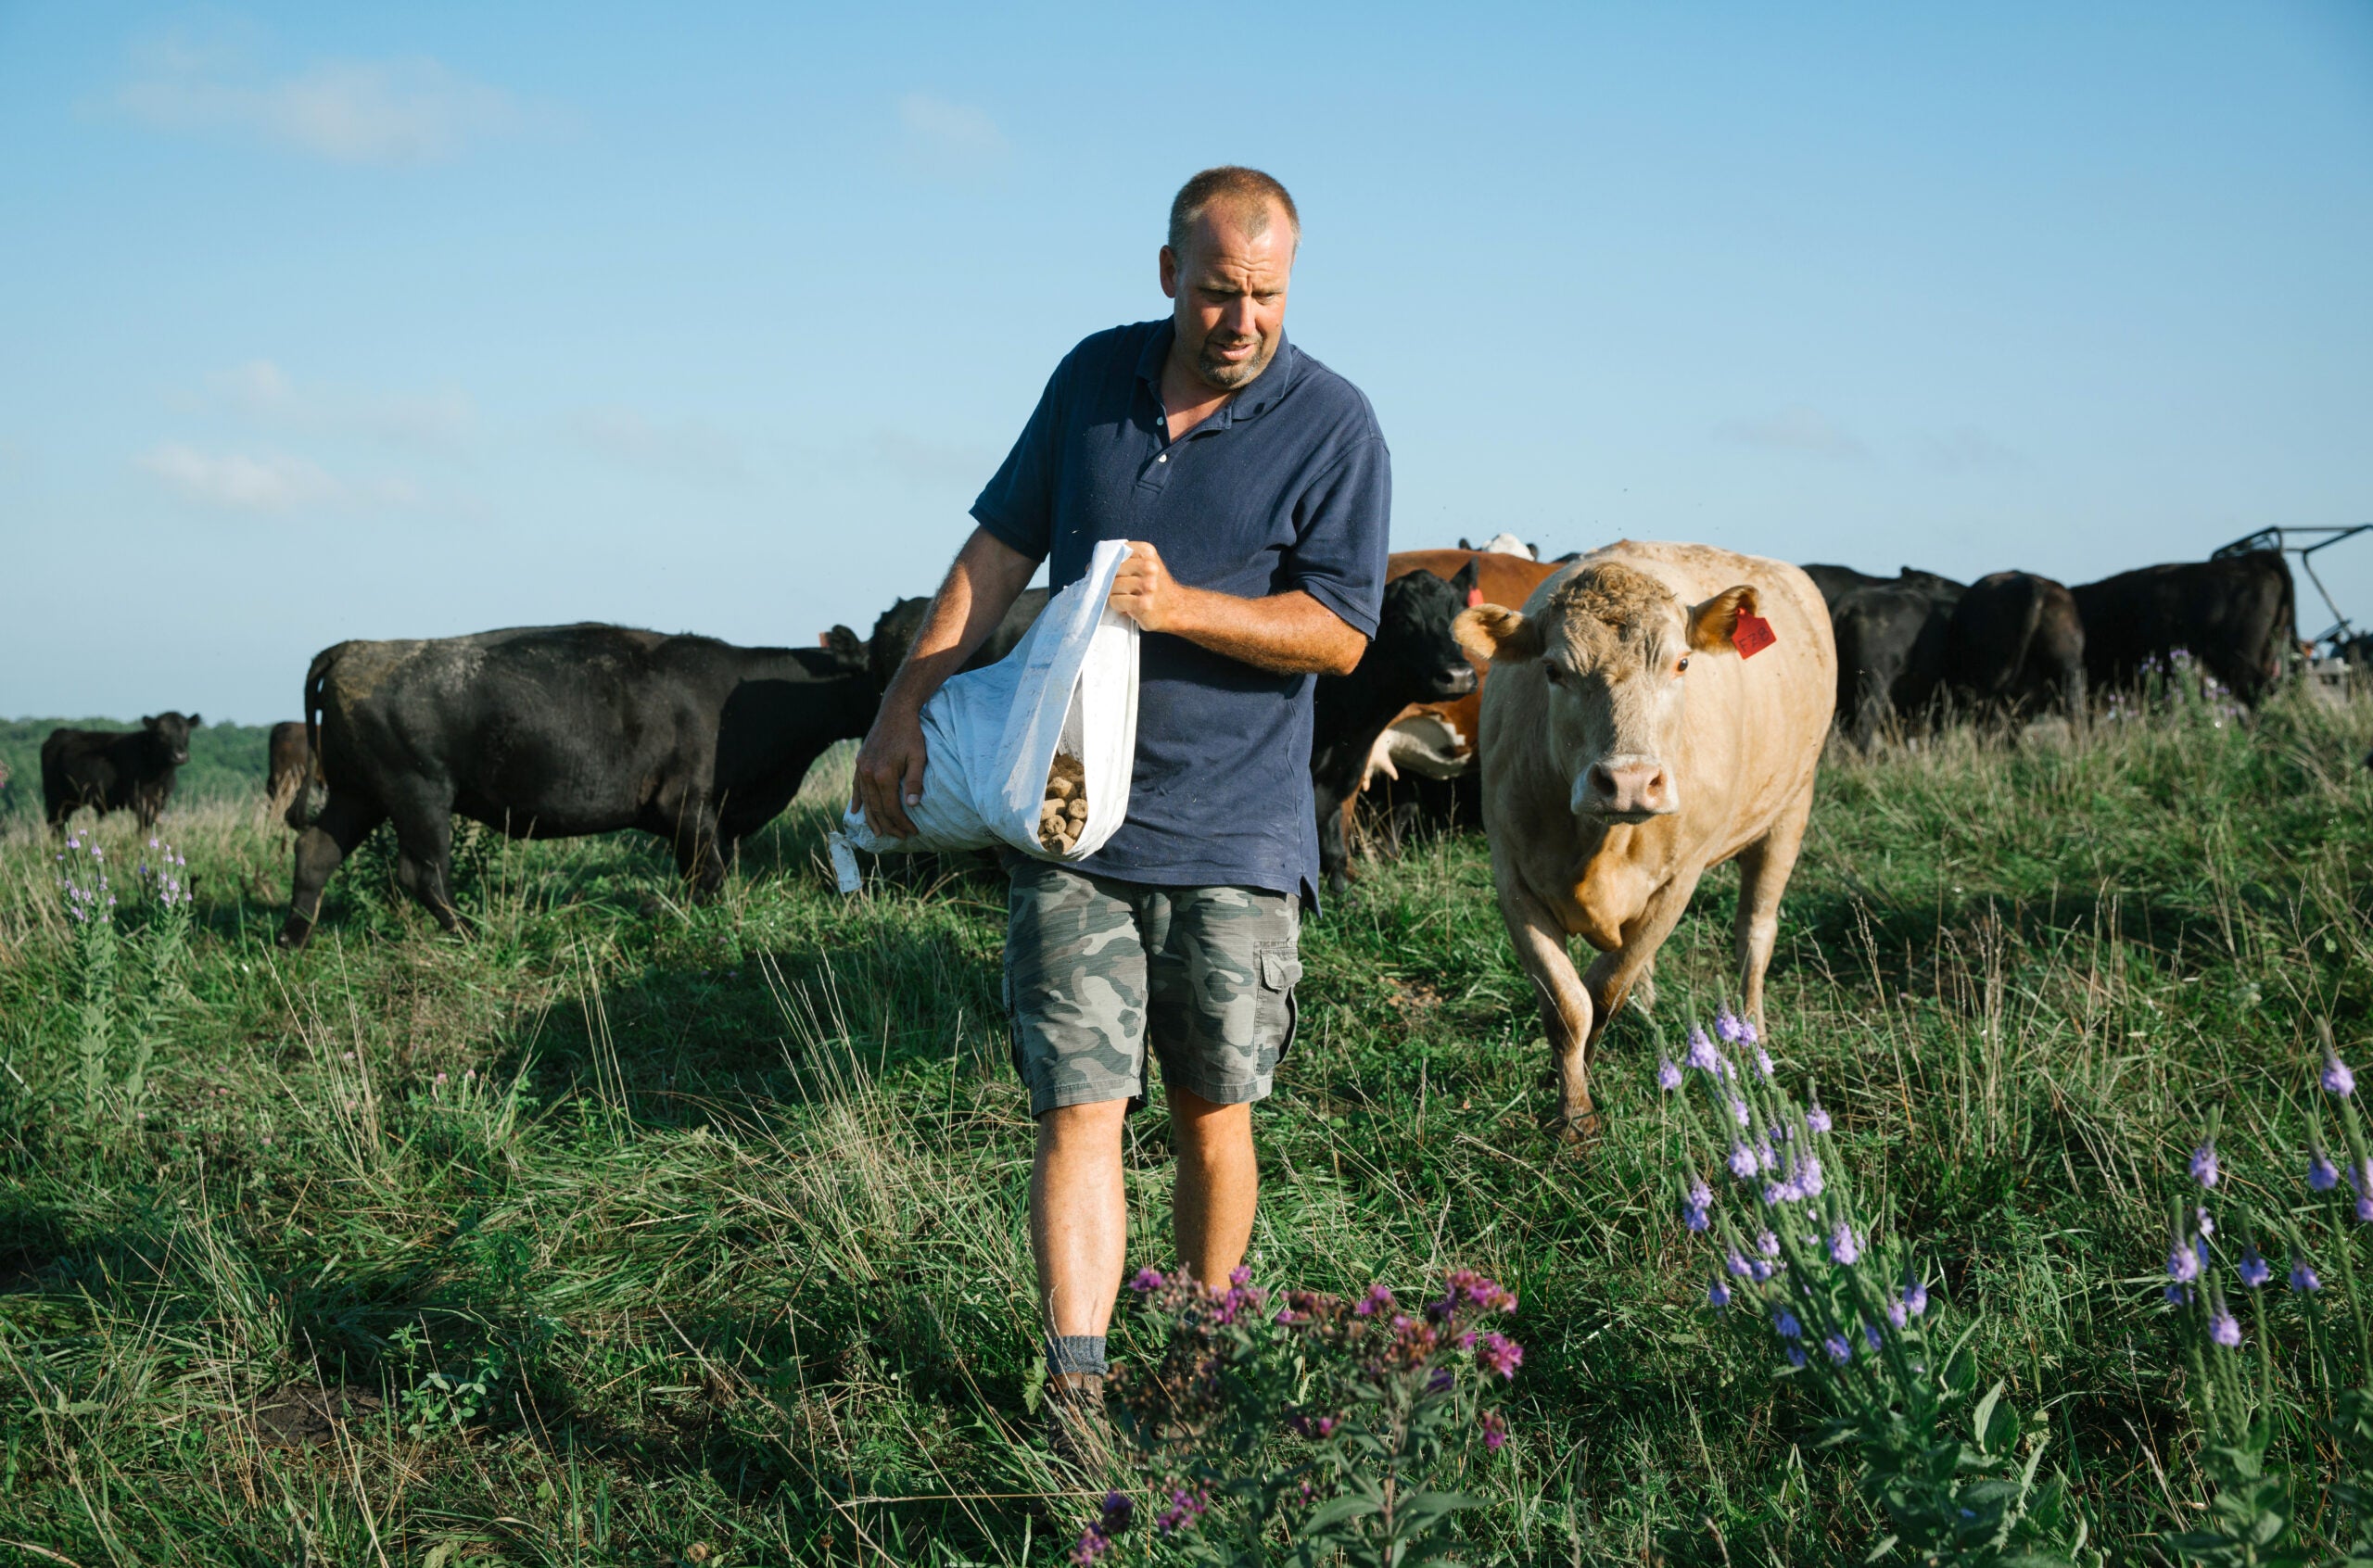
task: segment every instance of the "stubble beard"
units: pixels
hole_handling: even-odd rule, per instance
[[[1207,335],[1197,351],[1198,373],[1207,383],[1223,391],[1234,392],[1251,383],[1264,372],[1274,356],[1275,340],[1267,340],[1262,343],[1253,357],[1240,361],[1230,361],[1220,357],[1220,349],[1235,346],[1235,342],[1219,343],[1216,333]]]

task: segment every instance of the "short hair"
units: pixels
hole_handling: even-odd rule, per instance
[[[1252,216],[1246,232],[1256,235],[1267,230],[1266,207],[1272,203],[1284,210],[1297,248],[1301,232],[1299,215],[1292,198],[1281,183],[1263,171],[1242,166],[1225,165],[1207,169],[1192,176],[1178,191],[1171,206],[1167,244],[1175,254],[1185,257],[1189,231],[1216,199],[1250,206]]]

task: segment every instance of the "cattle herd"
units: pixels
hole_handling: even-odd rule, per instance
[[[2255,703],[2282,679],[2296,652],[2291,575],[2274,550],[2144,568],[2074,588],[2020,571],[1963,584],[1908,566],[1889,579],[1834,565],[1798,566],[1699,546],[1624,543],[1549,562],[1504,534],[1482,546],[1394,553],[1377,636],[1352,674],[1317,678],[1311,765],[1323,878],[1330,893],[1349,885],[1353,805],[1366,793],[1388,837],[1418,819],[1480,821],[1491,840],[1495,889],[1518,958],[1537,984],[1568,1123],[1590,1117],[1584,1051],[1617,1005],[1651,988],[1654,955],[1707,867],[1735,858],[1743,874],[1736,941],[1744,1001],[1756,1005],[1783,889],[1809,813],[1814,772],[1832,725],[1864,748],[1884,734],[1921,735],[1957,716],[1994,726],[2056,714],[2075,722],[2187,653],[2242,703]],[[298,837],[285,947],[308,942],[329,876],[376,827],[393,825],[398,882],[449,929],[458,929],[448,865],[456,813],[519,838],[564,837],[635,828],[666,839],[695,899],[714,895],[742,841],[782,811],[827,748],[862,736],[922,622],[927,601],[903,598],[879,617],[868,639],[836,626],[813,648],[754,648],[598,624],[503,630],[441,639],[340,642],[314,657],[303,679],[304,718],[273,727],[268,790]],[[40,753],[47,821],[60,831],[75,809],[131,810],[149,828],[170,797],[199,715],[163,712],[129,732],[56,729]],[[1023,594],[968,668],[1004,657],[1047,604],[1045,589]],[[1601,955],[1583,976],[1567,955],[1573,934]]]

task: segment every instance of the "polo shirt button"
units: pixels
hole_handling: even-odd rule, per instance
[[[1167,454],[1161,454],[1157,457],[1157,462],[1166,463],[1167,460]]]

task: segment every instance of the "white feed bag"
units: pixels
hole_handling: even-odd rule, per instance
[[[844,814],[844,835],[833,835],[832,858],[843,891],[855,891],[857,865],[848,846],[878,854],[1013,847],[1044,860],[1082,860],[1100,849],[1123,822],[1133,771],[1137,703],[1139,629],[1134,620],[1107,607],[1113,578],[1129,551],[1125,541],[1097,543],[1086,575],[1056,595],[1013,651],[994,665],[953,677],[924,706],[920,716],[928,753],[920,802],[905,808],[918,833],[907,839],[875,832],[854,805]],[[1058,751],[1081,764],[1088,813],[1068,852],[1051,853],[1039,840],[1041,811]]]

